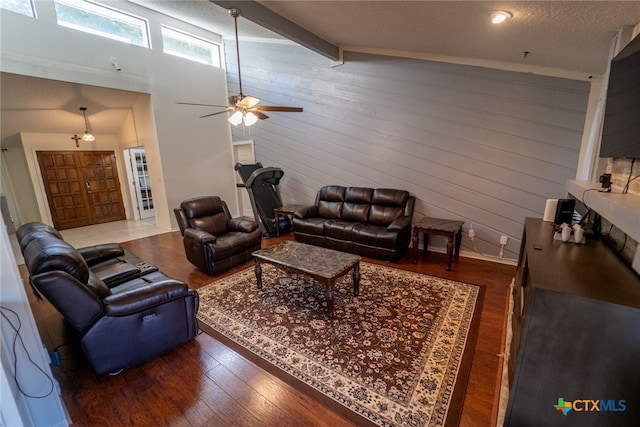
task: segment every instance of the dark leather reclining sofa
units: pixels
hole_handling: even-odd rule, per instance
[[[296,211],[293,216],[293,228],[294,236],[297,241],[379,259],[395,261],[402,257],[408,248],[411,238],[412,219],[415,202],[415,197],[405,190],[334,186],[325,186],[317,194],[315,204]]]
[[[33,222],[25,224],[17,230],[16,235],[30,276],[29,281],[37,297],[41,294],[54,306],[72,327],[79,344],[91,367],[98,374],[115,373],[125,368],[139,364],[169,351],[191,340],[199,332],[196,318],[199,302],[198,294],[181,281],[170,278],[116,243],[100,245],[77,249],[64,240],[55,228],[42,223]]]

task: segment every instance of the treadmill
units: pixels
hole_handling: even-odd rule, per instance
[[[266,168],[259,162],[255,164],[246,164],[236,163],[234,168],[238,173],[243,183],[237,186],[243,186],[247,189],[256,221],[258,221],[263,237],[271,237],[276,235],[276,231],[274,213],[274,209],[282,207],[282,203],[279,190],[279,183],[284,173],[281,168],[271,167]],[[292,226],[289,218],[286,216],[280,216],[278,225],[281,233],[290,231]]]

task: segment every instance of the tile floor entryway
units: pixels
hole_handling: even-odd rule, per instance
[[[142,220],[125,220],[105,223],[63,230],[60,231],[65,241],[77,248],[99,244],[115,242],[119,243],[162,233],[170,232],[171,230],[157,226],[156,224],[155,217]],[[11,234],[10,237],[13,251],[18,265],[25,263],[20,250],[15,234]]]

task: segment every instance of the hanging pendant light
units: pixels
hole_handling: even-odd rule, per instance
[[[90,132],[89,127],[88,121],[86,116],[86,112],[87,108],[85,107],[80,107],[81,112],[82,111],[84,119],[85,125],[85,131],[83,137],[82,135],[82,140],[86,142],[90,142],[95,141],[95,136]]]

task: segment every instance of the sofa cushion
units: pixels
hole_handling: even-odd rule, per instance
[[[359,224],[357,228],[356,227],[357,232],[352,234],[354,243],[358,243],[364,245],[384,248],[389,249],[395,249],[397,246],[398,233],[389,231],[383,226],[379,226],[363,224]]]
[[[345,199],[342,210],[341,218],[347,221],[362,222],[367,222],[370,208],[373,189],[367,188],[351,187],[347,187],[345,191]]]
[[[211,251],[212,262],[225,259],[247,250],[259,250],[260,240],[256,240],[256,234],[261,236],[261,232],[257,229],[250,233],[232,231],[218,237],[216,242],[214,245],[210,245]]]
[[[301,233],[322,236],[324,235],[324,224],[327,219],[319,217],[314,217],[303,219],[299,219],[294,217],[293,222],[293,226],[296,233]]]
[[[319,201],[318,207],[319,215],[327,219],[336,219],[340,217],[342,210],[343,202],[337,202]]]
[[[320,191],[318,197],[318,211],[320,216],[326,219],[331,219],[340,218],[341,215],[345,192],[345,187],[337,186],[325,186]]]
[[[16,232],[16,237],[19,243],[22,252],[30,242],[41,236],[51,235],[60,239],[60,240],[64,240],[62,236],[56,229],[46,224],[38,222],[31,222],[20,226]]]
[[[386,227],[399,217],[403,215],[403,208],[399,207],[388,206],[372,205],[370,210],[369,219],[369,223],[374,225]]]
[[[319,200],[334,202],[344,202],[346,188],[342,186],[324,186],[319,192]]]
[[[67,273],[83,283],[87,283],[89,277],[90,271],[86,262],[79,252],[72,246],[68,243],[52,235],[40,235],[27,245],[23,252],[23,256],[25,260],[25,264],[31,276],[48,271],[60,270]]]
[[[393,222],[396,219],[404,215],[405,206],[410,194],[404,190],[386,189],[374,189],[372,197],[372,205],[370,210],[368,222],[374,225],[383,226],[387,226]]]
[[[107,287],[111,287],[123,282],[130,278],[136,277],[140,275],[141,271],[137,266],[118,258],[114,258],[103,262],[92,268],[91,272],[103,281]]]
[[[343,205],[341,219],[346,221],[359,222],[367,222],[370,210],[370,204],[363,204],[349,203],[345,202]]]
[[[227,219],[225,213],[220,213],[215,215],[196,218],[191,220],[190,222],[193,228],[204,231],[213,235],[218,235],[227,233]]]
[[[349,241],[353,240],[353,232],[354,228],[360,224],[358,222],[354,222],[341,220],[327,220],[324,224],[324,235],[329,238],[340,240],[345,240]]]
[[[180,206],[184,212],[192,228],[195,228],[209,233],[215,235],[223,234],[227,232],[228,226],[228,219],[224,210],[221,199],[217,197],[202,197],[183,201]]]
[[[371,204],[373,192],[373,189],[369,188],[353,187],[346,187],[345,192],[344,201],[347,202],[359,204]]]
[[[372,196],[372,204],[378,205],[389,206],[395,206],[404,207],[406,204],[409,197],[409,193],[405,190],[387,189],[374,189]]]

